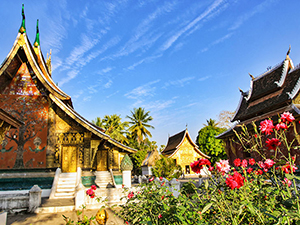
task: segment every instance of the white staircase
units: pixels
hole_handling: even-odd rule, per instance
[[[59,176],[59,177],[56,190],[54,194],[54,198],[74,198],[75,196],[76,179],[77,173],[61,173]]]
[[[96,178],[95,183],[96,183],[98,187],[102,188],[111,187],[113,186],[113,182],[111,174],[109,171],[97,171],[95,172]]]

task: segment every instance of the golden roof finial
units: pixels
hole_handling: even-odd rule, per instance
[[[244,94],[243,90],[239,88],[239,91],[243,94]]]

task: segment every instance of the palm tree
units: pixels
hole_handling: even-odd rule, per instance
[[[218,122],[217,124],[216,120],[210,118],[210,119],[205,121],[207,121],[207,124],[203,124],[204,126],[208,126],[216,128],[218,126]]]
[[[92,120],[92,123],[99,127],[104,128],[103,125],[102,119],[99,117],[98,117],[94,120]]]
[[[131,124],[131,125],[128,130],[136,140],[140,143],[143,141],[144,137],[148,137],[146,136],[152,137],[152,136],[150,132],[147,128],[151,128],[153,129],[155,128],[147,123],[152,120],[154,119],[149,115],[150,111],[145,112],[145,109],[140,107],[138,108],[134,108],[133,112],[132,110],[131,112],[131,116],[125,116],[130,119],[129,124]]]
[[[121,122],[121,117],[118,115],[114,114],[110,116],[106,115],[102,121],[106,130],[105,133],[109,135],[110,135],[110,137],[122,143],[128,143],[128,141],[126,137],[125,136],[126,132],[126,128],[129,126],[128,122]]]
[[[107,134],[113,139],[120,142],[121,143],[128,143],[128,141],[126,137],[125,136],[127,127],[129,126],[128,122],[121,122],[121,117],[118,115],[114,114],[110,116],[109,115],[105,115],[102,121],[100,117],[95,118],[97,119],[96,120],[92,120],[93,123],[98,126],[105,129],[105,134]]]

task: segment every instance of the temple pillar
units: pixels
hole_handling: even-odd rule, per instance
[[[84,135],[83,153],[83,168],[88,169],[90,169],[91,168],[90,161],[91,142],[92,133],[90,132],[85,132]]]

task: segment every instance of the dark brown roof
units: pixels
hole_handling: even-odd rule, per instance
[[[185,130],[170,137],[169,137],[167,145],[163,151],[162,150],[161,154],[167,157],[169,157],[173,155],[179,148],[183,142],[185,138],[186,137],[194,148],[195,151],[203,157],[207,158],[211,158],[210,157],[201,152],[197,147],[197,146],[192,140],[186,128]]]
[[[300,78],[300,73],[299,68],[291,70],[285,75],[281,73],[284,68],[281,64],[275,69],[257,80],[254,80],[252,84],[252,88],[249,92],[248,96],[242,94],[239,106],[231,122],[238,121],[244,121],[254,117],[262,115],[266,113],[283,107],[291,104],[292,100],[295,96],[299,85],[298,79]],[[281,83],[281,86],[278,84]]]
[[[185,136],[185,134],[187,130],[183,130],[183,131],[174,135],[170,137],[169,137],[167,145],[163,151],[162,152],[163,155],[169,155],[173,154],[174,151],[178,149],[177,148],[182,141],[184,140]]]

